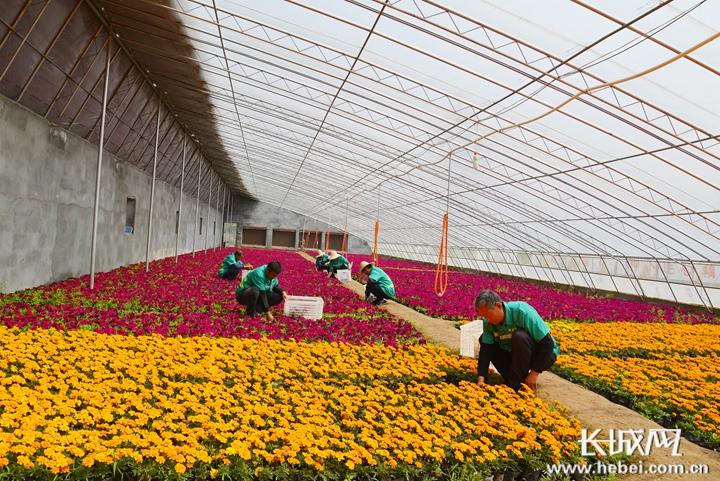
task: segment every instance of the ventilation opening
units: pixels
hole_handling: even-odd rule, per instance
[[[266,238],[267,232],[266,228],[252,228],[244,227],[242,231],[242,243],[247,245],[264,246],[266,245]]]
[[[125,234],[134,234],[135,221],[136,205],[136,199],[132,197],[128,197],[126,200],[126,219],[124,231]]]
[[[281,247],[294,248],[296,235],[294,230],[274,229],[273,232],[272,242],[272,246]]]
[[[329,249],[336,250],[338,251],[342,249],[342,243],[344,234],[340,233],[331,233],[330,236]]]

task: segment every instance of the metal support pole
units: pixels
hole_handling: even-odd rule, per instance
[[[158,104],[156,118],[156,131],[154,151],[153,162],[153,170],[151,187],[149,211],[148,226],[146,249],[146,264],[145,268],[146,272],[149,272],[149,264],[151,243],[154,199],[156,179],[157,162],[157,158],[159,143],[160,115],[160,110],[161,104],[158,100]]]
[[[229,220],[228,218],[229,223],[234,224],[235,226],[235,238],[233,241],[233,246],[237,246],[237,224],[233,223],[233,219],[234,197],[232,191],[229,194]]]
[[[186,137],[183,135],[182,162],[181,178],[180,191],[179,206],[178,210],[176,234],[175,258],[175,262],[178,263],[179,240],[180,226],[182,214],[182,206],[184,183],[184,176],[186,157]]]
[[[307,247],[305,244],[305,234],[307,218],[306,216],[303,216],[302,235],[301,234],[300,247],[302,249],[306,249]]]
[[[196,248],[196,241],[198,230],[199,209],[201,177],[202,163],[200,155],[198,158],[198,179],[197,186],[196,207],[196,211],[194,228],[193,232],[192,255],[195,258]]]
[[[208,198],[207,217],[206,216],[207,221],[207,225],[205,239],[204,248],[207,252],[209,240],[210,214],[211,209],[212,189],[213,180],[212,177],[212,171],[211,174],[209,184],[209,194]]]
[[[224,229],[226,218],[226,213],[227,201],[228,191],[226,185],[223,184],[223,196],[221,216],[221,236],[220,243],[221,247],[224,247]]]
[[[105,127],[110,67],[110,49],[113,42],[108,42],[106,59],[103,97],[101,119],[101,124],[98,151],[94,207],[92,224],[91,245],[90,274],[90,289],[94,290],[94,282],[96,262],[97,234],[97,230],[99,210],[102,160],[103,156]]]
[[[220,194],[221,181],[219,177],[218,178],[218,186],[216,194],[216,207],[214,215],[214,217],[217,221],[219,212],[220,206],[220,197],[219,192]],[[217,235],[215,231],[215,227],[214,225],[213,239],[214,247],[215,251],[218,247],[218,244]]]

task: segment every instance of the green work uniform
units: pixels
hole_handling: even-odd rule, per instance
[[[375,266],[372,266],[369,276],[369,280],[370,280],[377,284],[381,289],[383,293],[391,299],[395,297],[395,293],[394,284],[386,273],[381,269]]]
[[[237,261],[235,257],[235,253],[229,255],[224,259],[220,268],[218,274],[221,277],[225,275],[229,267],[234,265],[239,262],[242,264],[242,261]]]
[[[266,275],[267,265],[263,265],[254,269],[248,273],[236,290],[236,294],[239,298],[247,288],[256,287],[261,293],[270,291],[277,287],[279,283],[277,278],[272,279],[268,279]]]
[[[349,261],[343,256],[341,255],[334,260],[330,260],[329,263],[330,270],[335,270],[348,269],[350,264],[349,265]]]
[[[503,322],[497,325],[492,324],[485,319],[483,323],[483,333],[481,339],[481,343],[488,344],[493,344],[497,342],[501,349],[511,352],[511,342],[512,336],[516,329],[522,329],[528,332],[535,342],[541,341],[544,337],[550,333],[549,327],[533,307],[526,303],[521,301],[504,302],[505,314]],[[559,345],[551,335],[553,342],[553,352],[556,357],[559,353]]]
[[[327,254],[323,254],[323,255],[316,258],[315,263],[316,267],[320,268],[328,265],[330,261],[329,262],[329,258]]]

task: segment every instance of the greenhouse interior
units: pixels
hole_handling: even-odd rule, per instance
[[[719,480],[720,465],[720,0],[2,0],[0,11],[0,422],[0,480],[85,481],[255,480],[350,481]]]

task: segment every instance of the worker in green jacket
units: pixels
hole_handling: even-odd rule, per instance
[[[248,273],[236,290],[236,299],[239,304],[246,306],[245,316],[253,317],[258,314],[264,314],[268,321],[275,320],[270,311],[272,307],[279,304],[288,297],[287,295],[279,285],[278,276],[282,272],[281,263],[274,261],[266,265],[261,266]]]
[[[495,366],[507,385],[517,391],[523,382],[535,391],[539,374],[549,369],[555,362],[559,353],[559,346],[550,333],[550,328],[533,307],[524,302],[502,302],[498,294],[490,290],[484,290],[475,298],[474,305],[477,315],[483,318],[483,333],[480,340],[481,345],[478,360],[478,385],[486,382],[490,362]]]
[[[240,272],[244,269],[252,269],[251,264],[244,264],[242,260],[243,255],[241,251],[235,251],[235,252],[227,256],[223,261],[219,270],[218,275],[220,278],[227,279],[235,279]]]
[[[381,269],[369,262],[364,261],[360,263],[360,273],[368,277],[365,292],[366,300],[374,305],[384,304],[389,299],[393,299],[395,295],[394,285],[389,276]]]
[[[338,270],[349,269],[350,265],[348,259],[338,253],[337,251],[331,250],[328,256],[329,259],[328,270],[330,277],[335,277]]]
[[[318,250],[315,257],[315,264],[318,271],[327,271],[329,267],[329,261],[330,263],[329,257],[326,253],[321,250]]]

